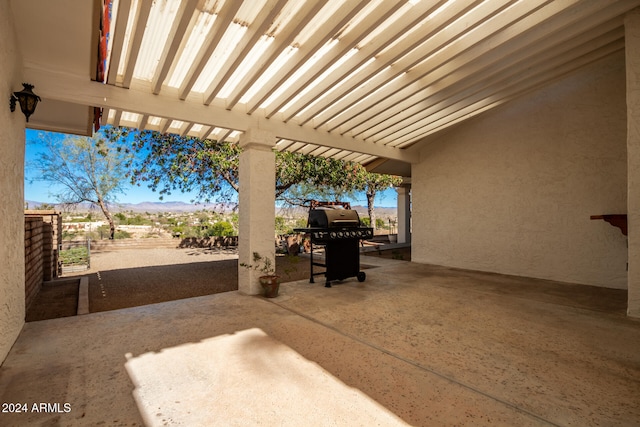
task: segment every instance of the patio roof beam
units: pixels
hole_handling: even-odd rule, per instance
[[[243,132],[253,127],[273,132],[277,137],[382,157],[409,162],[417,160],[407,155],[400,149],[390,148],[357,139],[316,130],[312,128],[279,122],[254,115],[248,115],[241,111],[228,110],[221,105],[204,105],[198,102],[185,101],[163,94],[155,95],[149,91],[133,88],[129,89],[93,82],[85,77],[27,67],[24,71],[25,78],[38,83],[39,95],[45,98],[92,106],[112,108],[117,111],[123,111],[169,118],[186,122],[195,122],[206,125],[226,128]]]
[[[539,80],[562,75],[568,59],[581,64],[581,57],[588,54],[597,46],[601,47],[620,40],[624,38],[623,28],[618,27],[596,38],[589,40],[585,40],[581,37],[570,41],[564,41],[552,49],[531,56],[519,64],[514,64],[502,70],[498,70],[481,81],[476,82],[461,93],[457,94],[450,93],[445,97],[439,97],[440,102],[431,102],[428,108],[425,103],[420,103],[416,108],[410,108],[398,118],[392,118],[393,124],[388,124],[386,128],[375,129],[378,140],[393,139],[394,143],[400,143],[396,139],[399,132],[407,133],[418,129],[438,120],[451,113],[451,109],[456,106],[460,109],[481,99],[486,99],[498,96],[501,91],[509,91],[512,86],[517,85],[522,89],[527,90]],[[612,51],[604,51],[605,55],[615,51],[615,46]]]
[[[284,93],[269,106],[266,117],[271,117],[276,114],[303,90],[340,60],[343,56],[356,47],[359,42],[373,29],[377,27],[403,6],[399,3],[386,1],[368,15],[352,30],[339,40],[339,48],[322,58],[313,68],[315,72],[298,80]]]
[[[113,39],[109,64],[107,83],[111,85],[116,84],[119,65],[124,47],[125,34],[131,6],[131,0],[120,0],[117,7],[116,20],[115,30],[112,35]]]
[[[429,124],[411,128],[401,135],[395,135],[393,146],[402,147],[413,145],[416,137],[427,136],[438,131],[441,127],[450,125],[477,115],[487,110],[506,103],[526,93],[549,84],[549,77],[544,73],[536,73],[536,69],[530,74],[525,74],[525,78],[528,77],[529,87],[518,86],[518,81],[512,82],[505,82],[506,89],[494,97],[483,98],[470,105],[460,106],[452,106],[452,113],[434,121],[429,119]],[[624,50],[624,40],[620,39],[576,59],[572,62],[563,64],[555,69],[555,81],[573,72],[583,66],[588,65],[613,53]]]
[[[131,36],[130,45],[127,52],[126,65],[123,77],[122,86],[128,88],[131,84],[136,63],[147,24],[147,21],[151,10],[152,0],[140,0],[138,7],[136,24],[132,30],[134,32]]]
[[[302,66],[309,60],[327,43],[359,12],[372,0],[361,0],[357,2],[353,1],[343,6],[339,11],[340,17],[335,20],[329,19],[329,23],[336,22],[325,31],[321,32],[320,30],[314,31],[311,37],[300,49],[296,56],[301,56],[296,62],[292,61],[280,70],[278,74],[279,78],[274,84],[266,85],[258,91],[255,97],[256,99],[248,109],[248,113],[252,113],[257,109]]]
[[[430,87],[428,93],[437,95],[439,91],[434,88],[443,85],[439,82],[453,72],[457,74],[457,78],[447,80],[459,86],[459,82],[464,80],[460,72],[464,70],[466,74],[478,76],[483,72],[487,76],[504,67],[504,63],[515,56],[524,54],[529,55],[531,50],[524,46],[539,47],[534,42],[546,37],[563,26],[566,20],[548,19],[571,5],[567,2],[563,3],[548,3],[543,7],[539,7],[528,13],[524,10],[524,18],[501,31],[495,32],[493,25],[489,27],[477,27],[475,31],[485,35],[481,37],[467,37],[454,41],[446,51],[442,51],[413,67],[409,73],[394,80],[382,73],[370,82],[372,86],[379,87],[387,82],[384,91],[392,94],[382,102],[387,108],[380,110],[366,98],[371,93],[364,90],[359,90],[342,99],[341,104],[351,98],[352,103],[359,102],[359,110],[369,112],[368,122],[374,124],[378,115],[372,111],[379,111],[383,114],[396,113],[394,119],[408,117],[407,109],[413,105],[406,101],[419,92],[424,92],[423,88]],[[577,18],[587,16],[603,6],[598,3],[590,3],[571,10]],[[325,129],[330,130],[359,114],[352,109],[344,112],[342,119],[334,118],[335,126],[330,123]],[[512,13],[520,8],[532,6],[527,1],[516,5],[508,11]],[[507,15],[497,16],[500,22],[495,29],[505,27]],[[362,136],[380,141],[381,137],[372,131]],[[411,65],[403,59],[396,64],[401,68]],[[397,134],[390,134],[391,141],[397,142]],[[514,53],[510,56],[504,54],[505,49]],[[348,130],[338,130],[342,135]],[[362,134],[356,131],[352,135]],[[571,0],[574,5],[578,0]],[[390,105],[392,99],[397,101]],[[501,45],[502,50],[495,48]]]
[[[350,78],[348,83],[352,90],[347,94],[333,92],[323,104],[329,106],[323,109],[311,108],[305,112],[298,122],[303,124],[313,120],[313,126],[317,128],[334,119],[371,94],[379,90],[389,83],[432,55],[436,55],[442,49],[446,47],[451,56],[456,56],[465,49],[452,48],[456,40],[461,39],[476,43],[483,38],[472,36],[479,28],[483,28],[491,34],[500,30],[508,21],[502,13],[514,0],[496,0],[479,5],[470,12],[483,17],[470,26],[465,17],[471,8],[463,7],[463,3],[455,3],[451,8],[457,7],[456,12],[450,19],[444,20],[441,14],[430,20],[430,30],[423,33],[415,32],[400,42],[392,49],[380,54],[376,59]],[[524,11],[538,6],[534,0],[530,0],[521,4]],[[423,15],[411,23],[411,28],[427,17]],[[543,3],[549,0],[536,0]],[[496,18],[502,17],[499,23]]]
[[[253,68],[251,72],[244,77],[241,84],[233,90],[227,102],[227,108],[230,109],[234,107],[241,98],[280,55],[286,49],[291,46],[296,37],[320,10],[324,6],[324,2],[305,2],[304,4],[292,19],[291,22],[297,22],[296,26],[286,26],[284,31],[280,33],[262,56],[258,64]]]
[[[207,89],[205,93],[205,105],[211,104],[216,96],[224,86],[263,34],[265,34],[275,18],[286,4],[288,0],[269,0],[253,23],[248,29],[241,42],[234,51],[233,56],[229,58]]]
[[[412,11],[419,17],[387,28],[388,35],[383,38],[378,38],[367,44],[360,49],[337,70],[330,77],[325,79],[299,99],[292,108],[287,110],[285,114],[285,121],[291,120],[314,103],[318,106],[326,106],[326,102],[317,102],[318,99],[323,97],[331,88],[342,82],[349,77],[351,73],[355,72],[369,61],[373,59],[398,38],[401,38],[407,32],[434,11],[434,5],[429,2],[420,2],[413,6]],[[350,92],[353,88],[348,84],[339,92],[344,94]],[[447,15],[447,21],[450,22],[455,19]],[[476,0],[471,4],[475,4],[480,0]],[[463,10],[467,10],[466,2]],[[305,117],[308,116],[305,111]]]
[[[379,141],[386,138],[387,143],[396,142],[399,137],[396,133],[382,132],[389,128],[390,122],[398,123],[404,120],[416,122],[421,115],[414,116],[415,110],[426,111],[437,102],[451,100],[460,91],[465,97],[469,95],[468,89],[476,84],[487,86],[487,82],[505,70],[521,66],[523,70],[543,66],[548,59],[553,58],[559,61],[558,65],[568,61],[572,53],[567,49],[569,56],[556,58],[558,48],[576,45],[570,38],[575,37],[585,42],[584,32],[589,31],[595,38],[601,30],[594,30],[601,23],[609,28],[616,25],[606,21],[616,15],[601,11],[601,3],[579,4],[578,9],[570,9],[574,16],[579,12],[588,16],[576,17],[573,25],[566,26],[566,20],[551,18],[521,36],[511,37],[512,29],[507,33],[501,33],[492,38],[484,40],[472,48],[457,56],[449,66],[436,67],[437,60],[429,60],[414,68],[415,76],[399,79],[385,89],[394,93],[378,105],[373,105],[368,101],[360,104],[361,108],[370,112],[367,120],[357,125],[350,134],[365,139],[374,138]],[[549,10],[541,9],[536,14],[528,16],[527,19],[540,19],[539,13],[545,12],[547,19]],[[495,46],[501,44],[502,48],[485,53],[483,45]],[[554,78],[555,69],[549,69],[548,79]],[[415,102],[415,94],[421,94],[422,100]],[[407,126],[406,122],[396,130],[402,130]],[[428,91],[422,90],[427,84],[431,85]],[[550,43],[538,43],[546,38]],[[526,21],[517,24],[527,26]],[[513,53],[506,56],[505,51]],[[500,92],[501,86],[495,87]],[[386,126],[379,126],[386,121]],[[348,132],[342,129],[340,133]]]

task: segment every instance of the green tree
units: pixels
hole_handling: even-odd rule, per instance
[[[380,223],[376,220],[374,203],[376,195],[389,188],[400,185],[402,181],[400,177],[369,172],[361,165],[353,162],[342,162],[340,167],[329,167],[324,170],[325,174],[311,181],[312,185],[304,183],[296,186],[291,192],[296,194],[295,198],[302,199],[335,200],[337,201],[346,197],[352,197],[357,192],[361,191],[365,193],[367,200],[367,206],[370,226],[377,229]]]
[[[160,199],[176,190],[195,193],[197,200],[211,202],[215,195],[218,201],[228,201],[234,198],[239,189],[238,176],[240,149],[237,145],[227,142],[161,133],[154,131],[142,131],[125,128],[106,127],[104,132],[111,141],[130,141],[131,148],[137,155],[131,158],[129,164],[131,182],[136,185],[146,185],[160,194]],[[344,168],[344,162],[297,153],[283,152],[276,152],[276,197],[282,201],[285,193],[295,185],[303,183],[319,186],[325,186],[338,176]]]
[[[40,175],[34,180],[47,182],[55,186],[53,192],[58,201],[63,204],[74,205],[85,202],[98,207],[102,212],[109,223],[110,239],[114,239],[115,231],[115,223],[109,208],[109,204],[116,201],[117,194],[123,192],[123,186],[127,180],[127,165],[131,159],[131,153],[118,141],[114,141],[105,137],[103,133],[98,133],[92,138],[73,136],[62,137],[52,133],[41,133],[37,141],[29,142],[41,145],[42,149],[33,161],[28,163],[26,167],[36,169]]]
[[[145,184],[154,191],[159,191],[161,198],[175,190],[197,193],[196,199],[210,202],[215,195],[219,201],[228,201],[233,198],[239,189],[238,176],[240,149],[237,145],[224,141],[217,141],[162,133],[109,127],[106,132],[110,139],[131,141],[132,148],[137,154],[130,162],[130,174],[132,182],[137,185]],[[303,205],[305,200],[312,198],[320,200],[339,200],[353,195],[355,191],[364,191],[367,196],[369,214],[375,226],[374,200],[377,193],[401,182],[398,177],[369,173],[359,164],[333,159],[296,153],[275,151],[276,183],[275,193],[277,199],[292,205]]]
[[[209,235],[214,236],[234,236],[235,232],[233,225],[227,221],[219,221],[212,225],[209,229]]]
[[[380,174],[369,172],[361,165],[354,166],[352,186],[359,191],[364,191],[367,199],[367,203],[368,213],[371,225],[374,229],[379,226],[378,221],[376,221],[374,205],[376,195],[380,192],[392,187],[400,185],[403,179],[397,176]]]

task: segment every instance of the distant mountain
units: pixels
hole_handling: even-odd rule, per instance
[[[148,213],[171,212],[178,213],[185,212],[195,212],[201,210],[213,210],[217,212],[230,212],[234,209],[232,205],[219,203],[211,204],[192,204],[179,201],[169,201],[167,202],[154,202],[126,203],[117,203],[111,204],[112,211],[117,213],[128,211],[139,213],[150,212]],[[43,205],[50,206],[52,204],[33,201],[25,201],[25,208],[32,209],[40,209]],[[81,203],[75,207],[75,211],[85,212],[91,209],[90,203]],[[57,210],[63,211],[68,210],[65,206],[57,204],[53,207]]]
[[[308,214],[308,208],[300,207],[282,207],[276,209],[276,215],[280,216],[297,217],[301,216],[306,217]],[[375,217],[384,219],[388,217],[396,217],[397,213],[397,208],[393,207],[385,207],[375,206]],[[368,210],[366,206],[359,205],[355,205],[351,208],[357,211],[360,218],[368,217]]]
[[[124,203],[113,204],[112,209],[113,213],[129,211],[139,213],[150,212],[148,213],[171,212],[175,213],[194,212],[201,210],[207,210],[222,213],[228,213],[234,211],[234,205],[221,203],[207,204],[192,204],[179,201],[169,201],[167,202],[156,202]],[[306,216],[308,212],[308,208],[298,207],[280,207],[276,209],[276,215],[281,216],[295,217]],[[376,206],[375,211],[377,218],[395,217],[398,210],[394,207],[382,207]],[[25,201],[25,208],[32,209],[39,209],[42,205],[51,206],[51,204],[33,201]],[[361,218],[368,217],[367,206],[358,205],[351,208],[356,210]],[[75,211],[85,212],[90,210],[90,204],[82,203],[76,207]],[[68,210],[62,205],[54,205],[54,209],[62,211]]]
[[[169,201],[167,202],[142,202],[133,204],[129,203],[119,203],[115,206],[117,211],[150,212],[150,213],[163,212],[172,212],[176,213],[185,212],[193,212],[201,210],[212,210],[218,212],[229,212],[233,210],[233,206],[228,204],[220,203],[212,203],[193,204],[177,201]]]

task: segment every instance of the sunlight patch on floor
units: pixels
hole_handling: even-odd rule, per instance
[[[135,386],[134,397],[145,422],[148,426],[177,425],[197,426],[202,425],[269,425],[292,426],[308,425],[312,419],[314,425],[367,425],[406,426],[402,420],[360,391],[348,386],[316,364],[306,359],[289,347],[269,336],[262,329],[254,328],[205,340],[134,357],[127,355],[126,369]]]

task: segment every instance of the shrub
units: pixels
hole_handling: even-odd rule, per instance
[[[87,247],[83,246],[83,247],[72,248],[67,250],[61,250],[59,253],[59,259],[63,264],[68,265],[74,265],[87,263],[89,254]]]
[[[208,236],[233,236],[235,233],[233,226],[230,222],[226,221],[221,221],[216,223],[209,227],[207,231]]]

